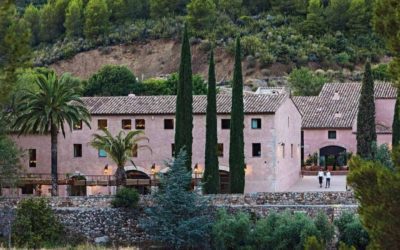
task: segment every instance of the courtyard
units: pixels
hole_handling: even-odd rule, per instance
[[[346,191],[346,176],[344,175],[337,176],[333,175],[331,179],[331,183],[330,188],[325,188],[325,181],[324,179],[323,187],[321,189],[319,185],[317,176],[305,176],[299,179],[296,183],[286,190],[286,191],[291,192],[312,192],[319,191],[323,192],[342,191]]]

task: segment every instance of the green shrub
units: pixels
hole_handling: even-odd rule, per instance
[[[122,188],[117,191],[117,192],[114,198],[111,203],[112,206],[116,208],[136,208],[139,201],[139,194],[137,190],[133,188]]]
[[[319,233],[318,237],[323,243],[328,244],[331,242],[334,236],[334,226],[331,222],[330,223],[326,214],[320,211],[314,220],[315,225]]]
[[[217,216],[217,220],[213,226],[212,230],[213,244],[216,249],[235,249],[243,247],[248,246],[251,227],[250,216],[245,213],[239,213],[234,215],[230,215],[224,210],[219,210]]]
[[[362,225],[359,218],[355,215],[350,213],[343,213],[339,218],[334,221],[334,224],[338,227],[339,233],[339,240],[345,244],[349,246],[353,246],[359,250],[366,249],[369,243],[369,237],[367,232]]]
[[[308,237],[304,246],[304,250],[324,250],[325,248],[325,246],[314,236],[310,236],[312,237]]]
[[[42,198],[30,198],[21,201],[17,207],[15,220],[12,226],[12,239],[15,245],[19,247],[36,248],[41,248],[47,246],[55,246],[61,244],[63,229],[46,200]]]

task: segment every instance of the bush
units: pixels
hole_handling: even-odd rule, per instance
[[[310,236],[312,237],[307,238],[306,242],[304,246],[304,250],[324,250],[325,248],[323,244],[319,241],[318,240],[315,236]]]
[[[239,213],[235,215],[228,215],[225,210],[219,210],[217,216],[217,220],[212,229],[213,245],[216,249],[236,249],[242,247],[248,246],[251,227],[250,218],[249,214],[243,213]]]
[[[136,208],[139,201],[139,194],[137,190],[133,188],[122,188],[117,191],[117,192],[114,198],[111,203],[112,206],[116,208]]]
[[[345,245],[352,246],[359,250],[366,249],[369,243],[369,237],[367,231],[363,227],[358,217],[353,214],[349,213],[343,213],[339,218],[334,221],[334,224],[338,227],[339,233],[339,240],[345,244]]]
[[[44,198],[30,198],[21,201],[17,207],[15,220],[12,227],[12,238],[15,245],[19,247],[36,248],[34,249],[50,246],[60,245],[63,233],[63,229],[47,202]]]

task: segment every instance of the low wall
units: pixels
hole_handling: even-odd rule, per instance
[[[97,241],[125,245],[145,245],[149,238],[139,227],[139,219],[144,216],[143,207],[151,205],[152,201],[150,196],[145,196],[141,197],[140,208],[132,210],[116,209],[110,207],[110,202],[112,197],[61,197],[49,198],[49,201],[56,215],[69,233],[80,235],[87,240],[93,242]],[[299,212],[314,216],[321,211],[327,214],[330,219],[333,220],[345,211],[356,212],[358,206],[357,205],[353,194],[349,192],[323,192],[318,193],[264,193],[241,195],[220,195],[204,196],[209,200],[212,212],[219,208],[224,208],[233,213],[241,211],[250,213],[259,218],[264,217],[273,212],[279,212],[288,210],[292,212]],[[5,236],[8,232],[10,218],[12,219],[16,204],[22,199],[20,198],[4,198],[0,200],[0,235]]]

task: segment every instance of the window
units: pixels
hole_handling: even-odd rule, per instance
[[[74,123],[73,129],[76,130],[82,130],[82,121],[78,121],[80,122]]]
[[[224,129],[230,129],[230,119],[221,119],[221,128]]]
[[[75,144],[73,145],[74,153],[74,157],[82,157],[82,144]]]
[[[223,157],[224,155],[224,147],[223,143],[218,143],[217,148],[217,153],[218,157]]]
[[[122,129],[126,130],[130,130],[132,127],[131,120],[129,119],[123,119],[122,122]]]
[[[337,138],[337,134],[336,131],[328,131],[328,139],[336,139]]]
[[[102,158],[107,157],[107,154],[105,150],[101,149],[99,149],[98,152],[98,156]]]
[[[261,119],[257,118],[258,119],[252,119],[251,122],[251,128],[254,129],[261,129]]]
[[[34,185],[32,184],[29,184],[22,186],[21,190],[22,192],[22,194],[27,195],[33,194],[34,192]]]
[[[291,145],[291,158],[295,157],[294,156],[294,147],[292,143]]]
[[[105,119],[99,119],[98,122],[98,129],[107,129],[108,125],[107,124],[107,120]]]
[[[138,157],[138,146],[136,143],[132,149],[132,157]]]
[[[173,130],[174,128],[174,120],[172,119],[164,119],[164,129],[168,130],[167,129]]]
[[[143,119],[136,119],[135,122],[135,128],[138,130],[144,130],[145,128],[145,120]]]
[[[282,144],[282,158],[285,158],[285,144]]]
[[[252,146],[252,156],[255,157],[261,157],[261,143],[253,143]]]
[[[175,155],[175,144],[171,144],[171,156],[174,157]]]
[[[33,168],[37,166],[37,160],[36,153],[36,149],[29,149],[29,167]]]

